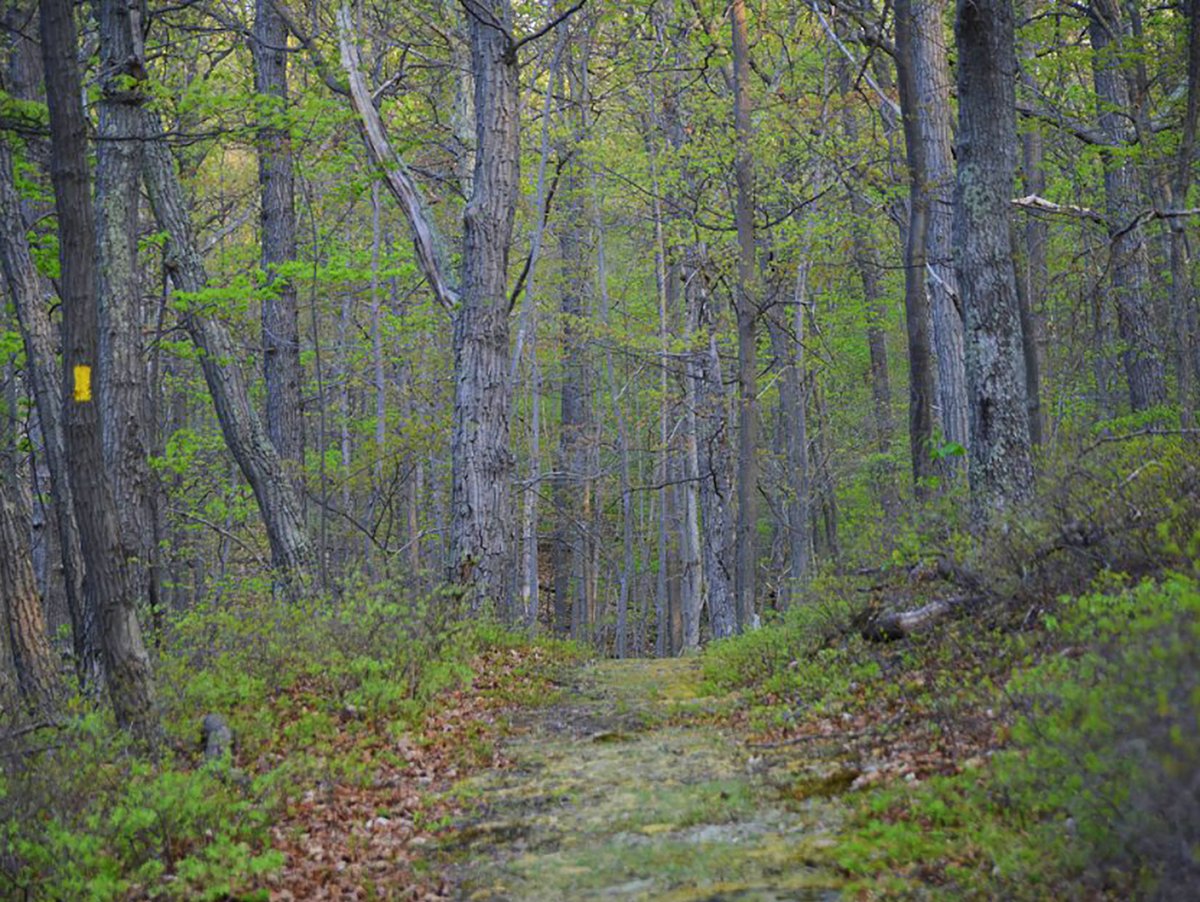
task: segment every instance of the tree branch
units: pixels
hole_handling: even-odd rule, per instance
[[[460,299],[459,291],[449,283],[437,233],[427,212],[421,195],[404,162],[395,152],[388,139],[381,118],[361,72],[361,63],[357,46],[353,40],[349,9],[343,4],[336,14],[342,66],[348,78],[351,102],[359,118],[360,129],[373,159],[383,172],[387,187],[399,203],[410,228],[419,266],[430,284],[439,303],[450,313]]]

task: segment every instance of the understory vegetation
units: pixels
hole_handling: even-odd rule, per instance
[[[845,793],[853,814],[829,861],[848,878],[847,892],[865,898],[927,897],[962,898],[1191,898],[1200,876],[1200,678],[1196,646],[1200,633],[1200,528],[1196,518],[1196,463],[1176,439],[1144,438],[1112,444],[1044,489],[1043,497],[1059,499],[1038,522],[1012,521],[978,544],[950,532],[899,543],[888,566],[831,572],[808,585],[803,602],[757,632],[712,644],[704,656],[706,678],[715,688],[747,690],[755,748],[802,744],[841,762],[828,779],[796,786],[798,796]],[[908,608],[965,591],[969,596],[948,621],[885,644],[871,627],[882,607]]]
[[[289,889],[297,899],[332,885],[350,889],[374,882],[411,893],[438,888],[438,876],[412,870],[412,852],[450,821],[454,808],[427,790],[494,760],[496,724],[490,710],[542,693],[544,673],[579,654],[569,642],[530,642],[484,620],[463,621],[454,595],[402,602],[384,586],[338,599],[313,599],[300,604],[272,597],[270,591],[247,591],[168,619],[154,648],[166,738],[157,758],[148,758],[113,721],[107,707],[79,697],[64,705],[61,716],[6,739],[0,782],[0,897],[61,899],[173,898],[184,899],[267,898],[269,889]],[[201,721],[217,712],[233,731],[233,747],[214,757],[205,755]],[[394,835],[369,857],[365,837],[382,831]]]

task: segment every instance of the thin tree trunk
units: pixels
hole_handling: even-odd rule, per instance
[[[530,466],[524,493],[523,537],[522,542],[525,554],[524,579],[522,589],[524,623],[531,629],[537,629],[539,605],[539,571],[540,551],[538,537],[537,499],[540,488],[541,446],[540,425],[542,380],[537,351],[537,314],[534,291],[544,236],[547,201],[546,174],[551,147],[550,132],[551,109],[567,34],[564,28],[558,35],[550,71],[550,88],[546,93],[542,109],[542,126],[536,187],[534,231],[531,237],[521,321],[511,367],[511,377],[515,385],[521,362],[523,343],[528,342],[530,362],[531,431],[530,438]],[[548,4],[547,15],[552,11]]]
[[[755,182],[749,86],[750,65],[745,0],[734,0],[731,4],[735,134],[737,150],[734,165],[736,192],[735,215],[739,250],[737,271],[736,310],[738,341],[738,423],[739,431],[737,484],[738,500],[735,577],[736,615],[739,632],[749,626],[755,610],[758,477],[757,341],[756,337],[758,282],[754,227]]]
[[[557,228],[561,264],[559,310],[562,334],[562,369],[560,395],[560,430],[556,472],[553,488],[556,522],[553,546],[555,591],[554,627],[559,634],[567,634],[578,619],[575,598],[585,595],[583,582],[588,534],[582,523],[582,488],[587,466],[586,458],[591,416],[587,378],[586,330],[585,326],[587,279],[582,236],[585,214],[577,163],[565,163],[562,179],[562,222]],[[570,155],[583,137],[577,123],[568,136],[560,141],[558,155],[560,160]],[[573,99],[579,100],[576,79],[570,77]],[[571,69],[570,51],[565,48],[568,75]]]
[[[807,401],[804,388],[806,366],[803,343],[809,260],[801,259],[797,266],[795,286],[791,305],[792,321],[788,323],[784,314],[769,313],[767,319],[773,352],[783,370],[779,390],[784,453],[787,469],[786,527],[787,531],[789,595],[794,598],[799,596],[801,584],[808,577],[813,557],[813,547],[811,527],[811,480],[808,449]],[[808,248],[802,248],[801,253],[806,257]]]
[[[883,268],[878,251],[868,235],[869,208],[861,192],[849,185],[847,191],[852,217],[850,225],[853,258],[862,285],[867,317],[867,330],[876,448],[883,462],[875,479],[884,520],[884,542],[890,543],[900,512],[900,501],[891,464],[894,425],[885,327],[887,307],[880,285],[880,274]],[[847,102],[842,112],[842,127],[849,145],[854,148],[859,142],[859,126],[854,106]],[[838,66],[839,89],[844,102],[849,99],[851,91],[851,71],[846,61],[840,60]],[[863,177],[860,166],[855,175]],[[802,327],[802,317],[796,321]]]
[[[1110,241],[1111,277],[1120,338],[1124,347],[1121,353],[1132,409],[1137,412],[1163,402],[1167,396],[1162,354],[1153,319],[1149,293],[1149,263],[1143,226],[1137,221],[1139,190],[1137,173],[1124,151],[1136,141],[1129,119],[1131,111],[1128,85],[1120,52],[1125,29],[1117,0],[1091,0],[1089,7],[1089,34],[1092,46],[1093,75],[1099,108],[1098,123],[1110,148],[1104,153],[1106,211]]]
[[[313,569],[313,553],[294,487],[252,404],[228,329],[215,315],[194,304],[183,315],[184,324],[200,353],[200,363],[225,441],[254,494],[267,533],[272,555],[272,565],[288,583],[302,582]],[[145,149],[146,165],[144,176],[156,218],[168,237],[163,257],[167,271],[178,290],[195,295],[207,288],[207,275],[193,239],[188,210],[175,165],[157,122],[150,121]]]
[[[296,290],[291,280],[278,269],[296,260],[296,232],[293,165],[290,139],[286,125],[280,122],[286,115],[288,103],[287,54],[288,31],[284,20],[276,10],[274,0],[255,0],[252,47],[256,90],[260,98],[260,126],[257,134],[261,229],[262,233],[261,260],[265,281],[262,305],[263,363],[266,391],[266,428],[279,456],[287,463],[300,491],[302,481],[299,468],[304,458],[299,331]]]
[[[86,120],[82,104],[82,83],[76,66],[77,38],[70,0],[41,0],[40,26],[51,134],[51,172],[59,224],[60,289],[64,312],[63,395],[66,448],[86,568],[85,587],[98,613],[108,689],[119,724],[144,742],[156,745],[159,729],[156,689],[137,617],[136,588],[121,550],[116,505],[106,469],[96,463],[103,460],[101,413],[94,396],[95,371],[99,358],[95,230],[88,178]]]
[[[623,658],[627,653],[627,622],[630,586],[633,576],[634,564],[631,471],[628,430],[623,409],[619,402],[619,394],[613,363],[611,347],[605,347],[605,371],[612,411],[617,427],[618,450],[620,461],[620,486],[622,506],[622,533],[623,561],[619,582],[617,609],[617,632],[615,644],[616,657]],[[611,328],[609,312],[609,295],[604,226],[598,204],[599,193],[595,172],[592,172],[593,220],[596,235],[597,275],[600,320],[605,326]],[[698,634],[694,638],[698,647]],[[685,633],[685,648],[688,639]]]
[[[1008,213],[1015,174],[1017,141],[1013,74],[1016,70],[1012,5],[1006,0],[959,0],[955,29],[960,54],[958,74],[959,118],[958,179],[955,197],[955,230],[958,240],[957,263],[967,322],[967,366],[971,419],[969,454],[972,520],[982,526],[992,515],[1009,511],[1029,496],[1033,485],[1021,333]]]
[[[926,143],[922,138],[917,110],[918,92],[911,50],[913,43],[911,32],[917,26],[913,19],[911,0],[897,0],[895,5],[897,79],[901,103],[910,189],[908,234],[905,250],[905,302],[909,367],[909,434],[913,477],[918,496],[925,492],[926,481],[936,473],[932,455],[933,423],[932,403],[936,394],[930,333],[931,323],[930,306],[925,284],[929,196],[924,187],[928,182],[929,174],[925,155]]]
[[[1022,268],[1018,275],[1019,288],[1023,286],[1022,319],[1030,438],[1035,447],[1044,443],[1045,419],[1041,401],[1041,386],[1046,367],[1046,327],[1043,314],[1049,278],[1047,259],[1049,232],[1045,219],[1029,215],[1024,226],[1024,251]],[[1038,128],[1029,128],[1022,135],[1022,171],[1025,193],[1044,196],[1046,188],[1043,139]],[[1025,40],[1018,48],[1021,64],[1020,82],[1030,91],[1036,90],[1036,80],[1031,69],[1034,63],[1035,48]]]
[[[947,0],[909,0],[912,20],[911,29],[897,29],[897,54],[908,52],[900,40],[902,34],[911,44],[912,72],[916,90],[916,114],[919,138],[923,146],[924,178],[915,188],[926,195],[926,286],[931,314],[937,369],[937,394],[943,439],[966,447],[968,430],[963,318],[953,257],[953,214],[954,164],[951,145],[950,71],[946,53],[945,14]],[[956,469],[961,458],[951,456],[946,461]]]
[[[1192,254],[1184,218],[1172,217],[1166,222],[1170,233],[1169,258],[1170,262],[1172,323],[1177,334],[1178,350],[1178,381],[1183,424],[1185,428],[1194,427],[1196,422],[1197,392],[1200,387],[1200,350],[1197,345],[1197,316],[1195,286],[1192,276]],[[1193,180],[1198,125],[1200,125],[1200,0],[1185,0],[1184,6],[1188,23],[1187,97],[1180,143],[1176,157],[1174,171],[1169,183],[1171,205],[1184,206]]]
[[[680,535],[681,601],[683,624],[683,646],[685,651],[698,650],[704,593],[699,520],[699,459],[696,436],[695,392],[693,382],[685,377],[685,423],[683,433],[683,455],[684,479],[680,487],[683,498],[683,528]],[[670,340],[669,317],[678,308],[679,268],[675,259],[668,262],[660,184],[658,174],[656,148],[651,143],[650,156],[655,236],[655,274],[659,305],[659,350],[661,355],[659,373],[659,436],[663,457],[662,493],[666,491],[666,463],[669,445],[668,408],[668,369]],[[670,198],[673,209],[676,199]]]

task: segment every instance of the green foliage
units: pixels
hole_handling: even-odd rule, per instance
[[[0,788],[0,834],[8,851],[0,860],[0,885],[7,883],[15,896],[27,893],[33,898],[106,900],[149,893],[157,898],[214,899],[226,897],[247,880],[282,866],[282,856],[266,847],[270,810],[254,785],[233,786],[217,768],[191,767],[186,758],[170,754],[158,762],[143,761],[121,745],[122,738],[105,718],[89,714],[67,724],[54,747],[31,754]]]
[[[182,899],[244,898],[246,888],[283,865],[282,855],[271,848],[269,828],[295,786],[316,779],[369,783],[372,769],[342,737],[381,728],[400,733],[418,725],[439,693],[472,682],[471,658],[488,650],[514,648],[525,641],[492,622],[464,625],[458,595],[442,594],[411,601],[387,582],[348,588],[339,599],[309,598],[292,603],[250,583],[237,592],[166,618],[156,663],[167,743],[158,760],[140,758],[107,714],[96,713],[94,700],[75,699],[49,746],[14,743],[0,751],[18,764],[0,775],[0,896],[100,900],[139,897]],[[235,735],[234,761],[205,763],[200,754],[200,720],[210,711],[225,715]]]

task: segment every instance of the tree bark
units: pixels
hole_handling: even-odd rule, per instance
[[[737,150],[734,163],[736,190],[735,214],[738,242],[737,286],[735,300],[738,341],[738,425],[739,429],[737,485],[738,501],[735,578],[736,616],[739,631],[747,628],[754,614],[757,558],[756,545],[758,498],[758,435],[757,364],[758,278],[755,242],[755,180],[749,84],[750,67],[748,35],[744,0],[734,0],[731,4],[735,138]]]
[[[31,561],[28,524],[20,509],[18,492],[10,480],[0,473],[0,544],[7,552],[0,556],[0,605],[7,617],[0,623],[0,643],[10,643],[18,685],[27,704],[36,711],[44,712],[53,708],[60,694],[60,683],[54,655],[50,645],[41,597],[38,592]]]
[[[66,448],[86,568],[85,589],[97,610],[108,686],[118,724],[149,744],[156,744],[159,730],[156,689],[136,612],[135,586],[122,552],[114,498],[103,458],[101,415],[93,394],[94,376],[99,357],[95,229],[88,178],[86,120],[82,104],[82,83],[76,66],[77,40],[70,0],[41,0],[40,26],[51,134],[51,176],[54,187],[60,240],[61,296],[64,311],[63,386]]]
[[[1023,232],[1024,252],[1017,286],[1022,289],[1022,321],[1030,437],[1035,448],[1044,442],[1045,418],[1041,402],[1041,386],[1046,364],[1046,326],[1043,315],[1049,278],[1047,258],[1049,235],[1048,225],[1044,219],[1036,216],[1028,216]],[[1029,128],[1022,135],[1022,175],[1025,193],[1044,197],[1046,184],[1042,133],[1036,128]],[[1031,69],[1035,59],[1035,48],[1024,41],[1018,49],[1022,64],[1020,82],[1030,90],[1036,89],[1036,81]]]
[[[1163,402],[1167,396],[1162,351],[1154,324],[1149,293],[1150,275],[1144,228],[1137,220],[1139,189],[1137,173],[1124,151],[1135,143],[1128,85],[1120,54],[1125,28],[1117,0],[1092,0],[1088,8],[1094,82],[1099,106],[1098,124],[1109,146],[1104,155],[1104,182],[1110,246],[1111,280],[1117,315],[1119,335],[1124,346],[1121,355],[1132,409],[1137,412]]]
[[[42,295],[42,284],[30,254],[18,197],[13,180],[12,161],[7,145],[0,141],[0,259],[15,307],[25,349],[32,392],[42,429],[46,459],[50,471],[54,508],[58,526],[68,612],[71,621],[76,673],[84,686],[102,678],[97,616],[93,601],[84,590],[85,566],[69,473],[64,434],[63,408],[56,348],[57,343]]]
[[[993,513],[1007,512],[1029,496],[1033,485],[1020,322],[1010,235],[1009,212],[1015,173],[1017,143],[1014,88],[1016,68],[1012,6],[1007,0],[959,0],[955,29],[958,47],[959,145],[954,227],[958,242],[957,265],[967,324],[967,370],[970,405],[969,467],[973,522],[982,526]]]
[[[266,392],[266,429],[281,458],[291,467],[299,489],[301,481],[299,470],[304,458],[299,331],[296,290],[290,279],[279,273],[279,268],[296,260],[296,236],[293,165],[290,137],[286,125],[278,124],[286,114],[288,102],[287,53],[288,29],[273,0],[256,0],[252,43],[256,88],[262,107],[258,115],[267,123],[258,128],[258,162],[262,242],[261,260],[266,290],[262,299],[263,364]]]
[[[197,301],[189,301],[182,321],[199,351],[201,366],[227,446],[252,489],[267,533],[274,567],[294,591],[313,570],[313,554],[299,502],[285,468],[250,400],[249,393],[228,328]],[[190,294],[200,294],[208,285],[207,275],[193,238],[188,209],[172,156],[153,114],[147,113],[144,178],[157,221],[167,235],[163,262],[177,290]]]
[[[159,609],[157,554],[155,542],[155,489],[149,463],[152,409],[142,337],[144,313],[141,298],[137,248],[138,237],[139,175],[143,161],[139,110],[146,77],[140,47],[133,41],[142,31],[140,4],[122,0],[98,0],[101,85],[96,156],[95,210],[99,261],[100,376],[99,395],[103,409],[105,464],[111,476],[118,510],[123,545],[133,579],[139,583],[137,594],[148,599],[152,612]]]
[[[932,457],[933,423],[932,406],[936,392],[931,339],[931,312],[925,284],[927,261],[927,236],[930,196],[923,186],[928,183],[929,175],[917,108],[919,96],[911,51],[913,44],[911,33],[916,26],[913,18],[911,0],[897,0],[895,6],[896,28],[896,64],[910,186],[908,235],[905,250],[905,303],[910,377],[909,398],[909,431],[913,479],[919,495],[923,493],[926,481],[937,473]]]
[[[950,72],[946,54],[945,13],[947,0],[910,0],[912,28],[897,29],[897,54],[910,53],[915,92],[917,131],[922,144],[925,167],[924,179],[915,188],[926,195],[926,266],[924,275],[933,325],[933,343],[936,356],[939,415],[944,440],[966,446],[968,427],[963,318],[953,257],[953,195],[955,174],[951,143]],[[957,468],[960,458],[951,456],[945,460]]]
[[[509,447],[511,386],[508,376],[509,340],[507,266],[518,186],[519,164],[518,66],[511,38],[513,18],[510,0],[493,0],[485,18],[475,4],[467,4],[475,91],[477,153],[472,195],[464,212],[464,273],[462,297],[454,318],[455,396],[451,449],[452,463],[451,570],[453,582],[474,588],[476,602],[502,609],[511,596],[513,564],[512,454]]]

